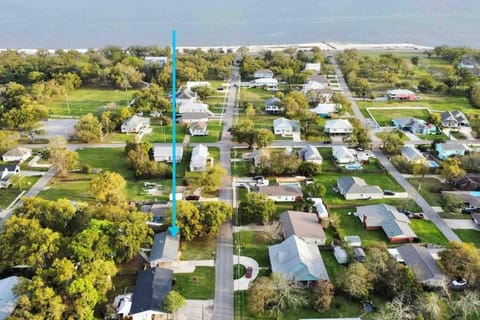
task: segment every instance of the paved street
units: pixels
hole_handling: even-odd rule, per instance
[[[381,140],[370,131],[371,138],[374,145],[375,145],[374,154],[379,161],[392,176],[405,190],[410,196],[422,209],[424,213],[436,226],[449,241],[454,240],[462,241],[460,239],[434,210],[420,194],[402,175],[392,164],[384,154],[378,147],[381,143]],[[333,57],[332,63],[335,68],[337,77],[343,93],[345,95],[349,98],[352,104],[352,110],[355,116],[364,126],[368,126],[368,122],[360,111],[358,106],[353,98],[351,93],[345,81],[342,73],[335,59]]]

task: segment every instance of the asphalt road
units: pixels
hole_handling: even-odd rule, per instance
[[[213,316],[213,320],[232,320],[234,317],[234,298],[233,275],[233,236],[231,224],[232,223],[228,222],[221,226],[221,232],[217,239],[217,246],[215,266],[215,292]],[[230,85],[225,111],[223,117],[225,124],[223,127],[222,138],[219,144],[220,150],[220,162],[223,168],[227,169],[227,176],[223,179],[221,188],[219,194],[221,200],[231,205],[233,196],[232,189],[231,162],[230,151],[232,147],[231,136],[228,130],[232,125],[233,117],[233,113],[237,91],[237,86]],[[238,68],[234,68],[233,73],[234,79],[238,78]]]
[[[405,190],[410,196],[422,209],[426,217],[436,225],[436,226],[449,241],[455,240],[462,241],[432,208],[416,189],[410,184],[392,164],[390,161],[380,149],[375,148],[374,154],[379,161],[392,176]],[[339,67],[334,58],[333,57],[332,63],[335,68],[338,80],[343,93],[345,95],[349,98],[352,104],[352,110],[356,118],[359,119],[363,126],[369,127],[366,120],[352,96],[351,92],[346,83]],[[373,144],[378,147],[381,142],[381,140],[370,131]]]

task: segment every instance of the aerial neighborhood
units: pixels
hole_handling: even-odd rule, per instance
[[[126,319],[477,319],[480,314],[480,120],[479,50],[441,46],[422,51],[366,51],[351,49],[325,52],[316,47],[285,47],[251,52],[246,48],[177,49],[176,82],[172,84],[172,49],[153,46],[110,47],[82,52],[71,50],[26,52],[12,50],[0,51],[0,155],[0,319]]]

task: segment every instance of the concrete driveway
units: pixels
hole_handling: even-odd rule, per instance
[[[211,320],[213,317],[213,300],[186,300],[186,305],[175,314],[175,320],[187,320],[196,319]]]
[[[475,224],[471,219],[444,219],[445,222],[450,228],[455,229],[462,229],[479,230],[480,232],[480,227]]]
[[[249,257],[243,256],[234,255],[233,258],[233,264],[240,264],[244,266],[245,268],[252,267],[252,274],[251,278],[246,278],[245,274],[243,277],[242,277],[236,280],[234,280],[234,291],[238,291],[247,290],[250,284],[253,280],[255,280],[259,273],[259,266],[257,262],[253,259]]]

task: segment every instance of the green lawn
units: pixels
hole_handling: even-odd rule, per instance
[[[29,190],[31,186],[33,186],[39,178],[38,176],[36,177],[23,177],[22,175],[21,182],[22,190],[12,187],[0,190],[0,208],[2,209],[7,208],[10,204],[22,191],[23,190]]]
[[[408,181],[415,189],[419,190],[419,186],[421,186],[420,193],[425,200],[432,206],[443,206],[443,197],[439,189],[441,185],[438,179],[430,178],[423,178],[425,179],[417,178],[409,178]]]
[[[57,178],[55,178],[49,183],[48,187],[40,192],[39,196],[45,199],[53,201],[63,198],[80,201],[93,201],[94,199],[88,190],[90,179],[95,175],[75,175],[70,178],[73,179],[85,179],[83,180],[62,181]]]
[[[475,230],[461,229],[455,229],[454,231],[460,238],[463,242],[473,243],[477,248],[480,248],[480,231]]]
[[[369,110],[370,113],[380,126],[392,126],[391,120],[398,118],[412,117],[420,119],[427,120],[429,115],[428,110],[424,109],[416,109],[410,108],[409,109],[407,105],[404,109],[391,109],[381,110],[377,109]]]
[[[194,273],[178,273],[173,276],[176,281],[173,289],[177,291],[187,299],[213,299],[215,294],[215,267],[196,267]]]
[[[241,251],[241,255],[244,256],[250,257],[257,261],[260,267],[270,267],[270,264],[268,250],[268,246],[277,243],[282,239],[272,239],[268,233],[264,232],[243,231],[234,234],[234,239],[235,243],[234,248],[234,254],[238,254],[238,245],[240,244]]]
[[[150,142],[151,143],[170,143],[172,140],[172,126],[161,126],[157,124],[151,124],[152,133],[145,135],[142,139]],[[186,125],[177,124],[176,129],[176,142],[181,143],[183,142],[186,132]]]
[[[70,113],[68,112],[67,103],[67,96],[60,96],[56,97],[46,104],[50,114],[64,116],[80,116],[87,113],[97,113],[102,111],[102,107],[108,103],[113,102],[117,104],[117,106],[126,106],[131,99],[132,95],[136,91],[130,90],[126,92],[122,90],[103,89],[81,88],[68,93],[68,104],[70,109]]]
[[[268,91],[261,88],[247,88],[243,87],[241,88],[240,97],[240,101],[243,102],[249,102],[253,104],[255,106],[263,106],[265,100],[275,95],[274,93]]]
[[[343,274],[346,270],[347,269],[346,265],[339,264],[336,259],[333,253],[333,250],[322,250],[321,253],[322,259],[324,263],[331,282],[335,285],[336,279],[337,281],[337,276]]]
[[[418,219],[410,219],[410,226],[422,243],[431,243],[440,245],[445,246],[448,244],[448,240],[444,236],[432,222],[428,220]]]
[[[214,258],[214,253],[216,250],[216,236],[204,236],[206,237],[197,238],[191,241],[181,240],[181,260],[205,260]]]
[[[382,140],[386,139],[385,138],[389,133],[387,132],[379,132],[375,133],[375,135]],[[405,142],[408,141],[409,141],[409,139],[403,132],[399,131],[396,131],[401,134],[401,140]]]
[[[240,264],[235,264],[233,268],[233,272],[234,280],[238,279],[244,276],[246,272],[246,269],[244,265]]]

